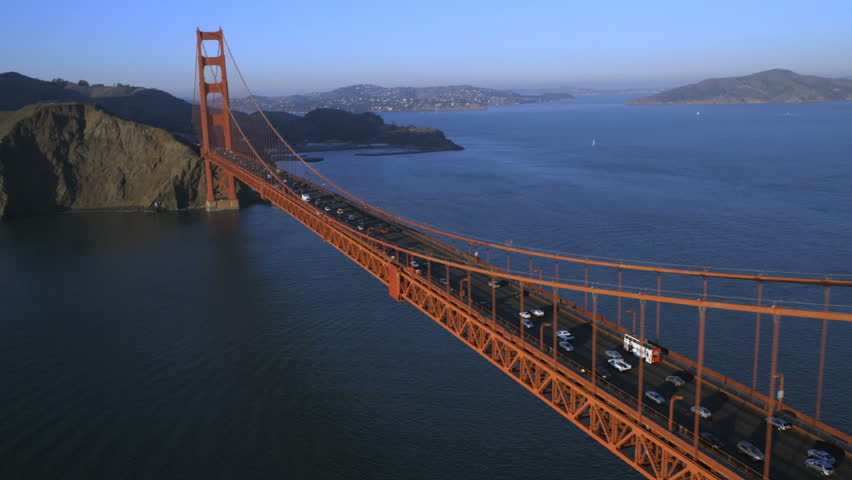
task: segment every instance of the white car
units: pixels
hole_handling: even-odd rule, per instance
[[[531,313],[527,311],[522,311],[524,312],[519,312],[519,316],[524,319],[528,319],[532,318],[532,317]]]
[[[756,461],[763,461],[765,457],[763,453],[756,447],[752,444],[746,441],[741,441],[737,443],[737,449],[741,452],[747,455]]]
[[[324,209],[325,212],[331,212],[331,207],[327,206],[325,206]]]
[[[618,358],[613,358],[608,360],[608,362],[612,367],[616,369],[620,372],[624,372],[629,370],[633,367],[631,365],[622,359]]]
[[[816,459],[828,464],[832,465],[836,463],[836,459],[832,455],[825,451],[821,450],[814,449],[810,449],[807,453],[808,453],[808,457]]]
[[[420,266],[418,262],[416,260],[412,260],[411,262],[410,260],[410,265],[415,268],[418,268]]]
[[[442,276],[439,280],[439,282],[443,285],[447,285],[447,279],[443,277]]]
[[[769,423],[779,431],[784,431],[789,430],[792,426],[790,423],[783,419],[775,417],[766,417],[765,419],[766,423]]]
[[[560,341],[558,344],[560,348],[566,351],[566,352],[570,352],[574,350],[573,346],[570,342],[566,341]]]
[[[645,396],[654,402],[658,404],[664,404],[666,401],[665,397],[654,391],[649,391],[647,392],[646,392]]]
[[[615,350],[607,350],[604,352],[607,357],[613,359],[621,359],[622,357],[621,353]]]
[[[534,309],[532,310],[531,311],[532,315],[536,317],[543,317],[545,312],[539,309]]]
[[[690,411],[699,416],[702,418],[709,418],[712,414],[712,412],[707,408],[703,406],[697,407],[699,406],[692,406],[691,408],[690,406]]]
[[[488,285],[493,288],[499,288],[503,286],[503,282],[500,280],[491,280],[493,281],[489,281]]]
[[[304,193],[302,194],[301,195],[301,199],[307,202],[311,200],[311,196],[308,194]]]
[[[530,319],[526,318],[522,320],[522,322],[526,328],[530,328],[534,327],[534,324]]]
[[[365,227],[364,226],[364,225],[359,224],[357,227],[357,228],[359,231],[363,231]]]
[[[832,465],[815,458],[809,458],[805,460],[805,466],[810,469],[814,470],[818,473],[823,476],[830,476],[835,472]]]
[[[568,340],[572,340],[574,339],[574,335],[567,330],[561,330],[556,333],[557,337],[561,340],[567,341]]]

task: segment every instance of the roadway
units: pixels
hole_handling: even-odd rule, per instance
[[[565,305],[557,307],[557,330],[569,330],[574,336],[572,353],[559,350],[558,359],[567,367],[588,375],[592,370],[593,351],[597,353],[597,366],[606,366],[613,375],[607,380],[597,377],[599,387],[635,406],[639,389],[639,359],[623,350],[622,333],[599,323],[596,350],[592,346],[593,328],[589,318]],[[724,442],[718,450],[702,439],[699,443],[705,452],[748,476],[759,478],[763,470],[763,462],[752,460],[737,450],[736,443],[744,439],[764,452],[766,436],[766,411],[705,381],[702,385],[701,405],[713,412],[710,418],[700,420],[699,432],[711,432]],[[287,173],[279,174],[295,192],[310,194],[310,202],[317,211],[355,230],[401,248],[457,263],[474,265],[478,260],[472,256],[452,249],[416,231],[385,218],[374,215],[355,203]],[[489,286],[490,276],[474,273],[470,277],[470,300],[485,318],[495,317],[499,324],[516,334],[522,328],[533,349],[538,347],[541,323],[552,323],[554,314],[553,300],[537,295],[535,291],[524,297],[524,310],[540,309],[545,313],[543,317],[533,319],[533,328],[520,327],[521,296],[518,284],[509,283],[497,289]],[[675,394],[684,397],[675,403],[674,416],[675,430],[691,443],[694,417],[688,408],[694,404],[696,381],[683,371],[683,366],[664,356],[660,363],[643,365],[643,392],[656,391],[667,400],[661,406],[644,397],[643,415],[665,427],[668,421],[669,401]],[[829,451],[836,459],[834,478],[852,479],[852,462],[845,461],[843,450],[823,443],[795,426],[795,418],[785,417],[794,425],[790,431],[772,431],[772,453],[770,478],[782,480],[816,477],[816,473],[804,467],[808,449],[815,448]],[[451,269],[448,277],[446,265],[408,257],[403,253],[387,251],[389,259],[409,269],[411,260],[419,261],[422,274],[438,288],[450,289],[450,294],[459,297],[459,284],[469,276],[466,271]],[[618,350],[633,368],[622,374],[608,366],[604,350]],[[554,330],[548,328],[543,331],[544,350],[550,354]],[[688,382],[679,388],[664,380],[668,375],[681,375]],[[267,179],[273,187],[276,179]],[[500,271],[495,269],[495,276],[499,277]],[[447,277],[447,284],[440,281]]]

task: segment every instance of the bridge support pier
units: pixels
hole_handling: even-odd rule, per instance
[[[205,158],[205,171],[207,187],[207,197],[205,206],[207,211],[226,211],[239,209],[239,202],[236,196],[236,189],[235,180],[233,176],[223,171],[209,160]]]

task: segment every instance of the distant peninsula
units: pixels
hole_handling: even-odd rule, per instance
[[[693,84],[664,91],[658,94],[628,101],[629,105],[700,104],[739,104],[762,103],[804,103],[846,101],[852,100],[852,79],[834,79],[809,75],[801,75],[788,70],[774,69],[745,76],[713,79],[709,79]]]
[[[283,111],[293,113],[305,113],[318,108],[328,108],[356,112],[438,111],[453,110],[482,110],[491,106],[536,103],[564,102],[574,100],[573,96],[568,93],[521,94],[510,90],[501,90],[477,87],[468,85],[429,87],[400,87],[388,88],[366,84],[343,87],[327,92],[274,97],[255,97],[260,108],[265,111]],[[250,113],[258,109],[250,98],[231,98],[230,102],[232,109]]]

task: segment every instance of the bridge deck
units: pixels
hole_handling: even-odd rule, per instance
[[[760,478],[764,463],[752,461],[736,449],[737,442],[747,440],[763,451],[766,437],[765,410],[761,401],[727,391],[722,386],[705,380],[702,386],[701,404],[712,411],[712,418],[700,420],[700,431],[714,433],[725,445],[716,450],[702,440],[701,448],[706,453],[746,477]],[[366,209],[303,179],[283,173],[289,187],[299,193],[308,193],[316,212],[354,231],[361,225],[364,233],[398,248],[459,264],[485,266],[475,257],[456,250],[421,233],[374,214]],[[546,315],[532,319],[534,327],[521,329],[518,314],[521,309],[520,285],[512,283],[500,288],[489,287],[489,275],[474,273],[470,276],[470,304],[484,317],[493,318],[507,331],[519,336],[522,329],[529,348],[539,348],[540,323],[554,321],[554,302],[542,291],[534,291],[524,298],[523,310],[542,309]],[[689,409],[695,397],[696,380],[691,379],[681,388],[665,381],[665,376],[681,374],[689,366],[665,355],[660,363],[643,366],[644,392],[652,390],[661,394],[668,400],[662,406],[644,398],[644,416],[660,425],[667,426],[669,407],[668,401],[674,394],[685,397],[674,405],[675,432],[691,443],[694,418]],[[771,478],[784,480],[810,477],[813,473],[804,467],[808,449],[815,448],[829,451],[838,459],[834,474],[835,478],[852,478],[852,466],[844,458],[843,450],[822,442],[813,434],[795,426],[793,419],[794,427],[788,432],[773,431]],[[639,360],[621,349],[622,335],[610,322],[602,322],[597,333],[597,366],[607,366],[604,350],[617,349],[634,368],[622,374],[612,370],[612,379],[606,380],[595,377],[600,388],[634,406],[639,389]],[[558,359],[566,367],[587,375],[592,371],[593,329],[588,314],[562,301],[556,309],[557,330],[568,330],[575,335],[572,352],[557,351]],[[450,267],[435,261],[423,263],[421,275],[438,289],[447,289],[447,294],[468,302],[467,296],[459,297],[460,283],[465,283],[469,272]],[[387,253],[389,261],[401,268],[410,268],[410,261],[419,258],[395,251]],[[221,160],[245,169],[249,161],[238,156],[219,153]],[[548,328],[543,333],[544,351],[551,356],[552,330]],[[278,180],[264,179],[271,188]]]

